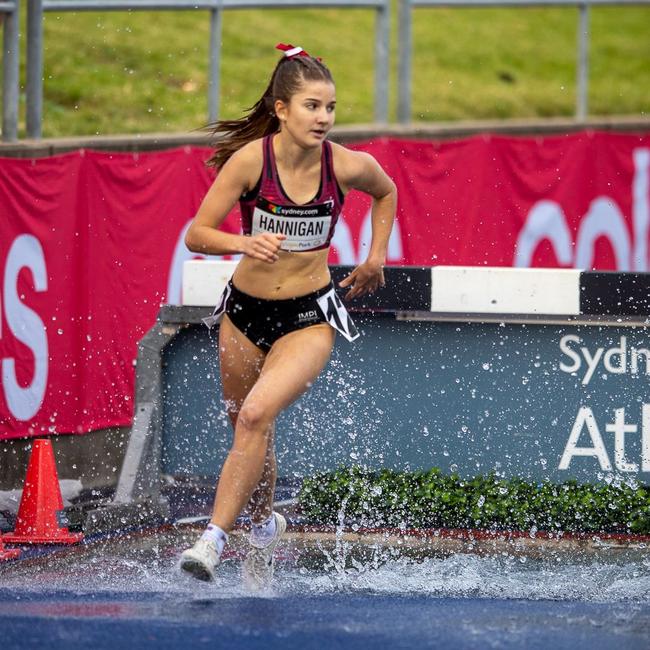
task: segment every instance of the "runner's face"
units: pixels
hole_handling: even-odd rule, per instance
[[[288,105],[281,102],[277,112],[282,124],[298,142],[306,146],[314,146],[319,144],[324,140],[334,124],[336,99],[334,86],[331,82],[323,81],[308,81],[303,83],[301,89],[292,96]]]

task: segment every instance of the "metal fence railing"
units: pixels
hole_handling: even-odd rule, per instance
[[[48,11],[56,12],[73,11],[185,10],[207,10],[210,14],[208,105],[208,120],[213,121],[218,118],[219,110],[222,14],[225,9],[271,9],[320,8],[367,8],[376,10],[375,45],[375,119],[379,122],[388,122],[388,87],[389,67],[388,50],[390,21],[390,0],[161,0],[29,0],[27,36],[27,104],[26,126],[28,138],[41,138],[43,94],[42,82],[43,74],[43,12]]]
[[[589,7],[596,5],[641,5],[650,4],[650,0],[400,0],[399,6],[398,67],[398,122],[407,124],[411,118],[412,68],[412,10],[419,7],[483,8],[490,7],[529,7],[572,6],[579,8],[576,82],[577,84],[575,118],[581,121],[586,117],[588,110],[589,44]]]
[[[3,20],[3,76],[2,99],[2,140],[11,142],[17,140],[18,132],[19,86],[19,0],[0,1],[0,16]]]
[[[213,121],[219,117],[221,41],[223,11],[233,9],[357,8],[373,9],[376,13],[375,32],[375,64],[374,69],[375,99],[374,118],[379,123],[388,123],[390,15],[391,0],[28,0],[27,23],[26,102],[26,131],[29,138],[41,138],[42,125],[43,89],[43,12],[89,11],[174,10],[204,10],[210,13],[210,26],[208,73],[208,121]],[[400,123],[408,123],[411,119],[413,37],[412,32],[413,10],[424,7],[435,8],[445,7],[460,8],[565,6],[578,8],[576,71],[576,96],[575,119],[584,120],[588,112],[589,48],[590,37],[589,12],[590,6],[617,5],[650,5],[650,0],[398,0],[398,81],[397,118]],[[2,111],[2,139],[8,141],[17,140],[19,95],[18,14],[19,0],[0,0],[0,18],[4,17]]]

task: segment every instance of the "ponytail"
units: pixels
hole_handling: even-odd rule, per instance
[[[304,81],[333,81],[330,71],[321,61],[305,54],[298,56],[284,56],[278,61],[267,87],[262,96],[251,108],[247,109],[245,117],[234,120],[219,120],[207,126],[213,137],[217,138],[216,150],[206,164],[217,169],[221,168],[234,153],[248,143],[276,132],[280,129],[280,123],[275,113],[274,106],[276,99],[288,103],[293,95],[298,91]]]

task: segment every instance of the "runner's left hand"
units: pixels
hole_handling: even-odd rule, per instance
[[[378,263],[367,260],[358,266],[345,278],[338,285],[343,288],[351,287],[344,297],[346,301],[368,294],[372,294],[380,287],[385,286],[383,268],[383,264]]]

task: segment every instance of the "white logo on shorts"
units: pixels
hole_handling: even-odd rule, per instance
[[[318,319],[318,312],[315,310],[310,310],[310,311],[298,313],[298,322],[305,322],[314,320]]]

